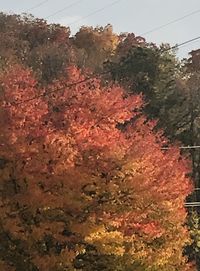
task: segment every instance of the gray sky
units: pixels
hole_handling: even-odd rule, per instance
[[[81,25],[104,26],[108,23],[112,24],[115,32],[132,32],[138,35],[140,35],[154,28],[167,23],[199,9],[200,10],[200,0],[169,0],[165,1],[159,0],[122,0],[111,6],[91,16],[84,18],[85,16],[115,1],[113,0],[103,0],[99,1],[95,0],[45,0],[18,0],[0,0],[0,10],[9,13],[15,13],[19,14],[28,10],[31,9],[29,12],[35,16],[41,18],[45,18],[59,10],[71,5],[74,4],[73,6],[55,15],[48,18],[48,22],[52,22],[59,23],[63,25],[71,25],[71,30],[73,34],[76,32]],[[200,12],[183,20],[144,36],[148,41],[152,41],[157,43],[168,42],[172,45],[200,36],[200,31],[198,27],[200,23]],[[186,57],[188,52],[194,49],[200,48],[200,40],[199,40],[179,49],[179,57]],[[30,9],[42,2],[46,2],[37,8]],[[81,20],[74,24],[73,22],[77,20]]]

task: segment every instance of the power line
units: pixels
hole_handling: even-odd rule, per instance
[[[91,76],[77,82],[72,83],[65,86],[59,89],[54,90],[47,93],[42,94],[26,100],[22,102],[16,103],[13,105],[19,105],[33,100],[40,97],[44,97],[45,96],[55,92],[55,91],[59,91],[65,89],[63,88],[68,88],[85,82],[91,80],[94,76],[94,74],[91,78]],[[166,49],[166,51],[170,49],[176,48],[183,45],[187,44],[195,40],[200,39],[200,36],[195,38],[184,42],[180,44],[174,46],[168,49]],[[200,207],[200,202],[186,202],[185,204],[184,202],[184,207]],[[180,146],[179,149],[193,149],[200,148],[200,145],[195,145],[197,146]],[[162,150],[167,150],[173,147],[163,147]],[[195,188],[194,191],[199,190],[200,190],[200,188]],[[103,74],[109,73],[111,71],[106,72],[102,73]]]
[[[92,79],[94,77],[88,77],[80,81],[72,83],[67,85],[63,88],[54,90],[47,93],[42,94],[26,100],[22,102],[16,103],[13,105],[19,105],[33,100],[37,98],[45,96],[55,92],[56,91],[62,90],[65,88],[68,88],[85,82]],[[168,23],[159,27],[153,29],[149,31],[142,34],[143,35],[145,35],[153,32],[169,25],[184,19],[195,14],[200,12],[200,8],[199,10],[193,12]],[[117,0],[113,2],[89,14],[84,17],[73,22],[72,23],[71,25],[76,23],[97,13],[102,11],[107,8],[116,4],[122,0]],[[192,42],[200,39],[200,36],[186,41],[182,43],[178,44],[166,49],[165,51],[171,50],[182,46]],[[67,6],[64,8],[55,12],[56,13],[51,14],[44,19],[46,19],[55,15],[67,9],[72,7],[77,4],[81,2],[83,0],[79,0],[72,4]],[[183,205],[186,207],[200,207],[200,202],[187,202]],[[45,0],[29,9],[24,12],[26,12],[39,7],[49,1],[50,0]],[[200,148],[200,146],[180,146],[179,149],[193,149]],[[163,150],[167,150],[171,148],[169,147],[160,148]],[[200,188],[196,188],[195,190],[200,190]]]
[[[16,106],[32,101],[39,98],[44,97],[47,95],[54,93],[58,91],[61,91],[65,89],[66,88],[72,87],[85,82],[90,80],[96,76],[92,76],[94,77],[87,77],[82,80],[69,84],[68,84],[61,88],[57,88],[56,90],[49,91],[39,95],[33,97],[25,100],[21,102],[16,103],[12,103],[11,106],[13,105]]]
[[[29,102],[38,98],[43,97],[50,94],[55,92],[57,91],[61,91],[65,88],[69,88],[70,87],[75,86],[82,83],[90,80],[97,76],[95,75],[87,77],[85,79],[69,84],[61,88],[55,89],[57,90],[49,91],[47,94],[46,92],[42,94],[34,96],[34,97],[28,99],[21,102],[15,103],[10,104],[16,106],[23,104]],[[163,50],[163,52],[171,50],[192,42],[198,39],[200,39],[200,35],[199,37],[194,38],[186,41],[184,42],[171,47]],[[200,148],[200,146],[182,146],[184,147],[179,147],[182,148],[186,149],[193,148]],[[110,73],[112,71],[108,70],[110,71],[103,72],[98,75],[102,75]],[[161,149],[168,149],[168,147],[164,148],[164,147]],[[120,1],[122,0],[117,0],[119,1],[115,1],[115,3]]]
[[[167,49],[167,51],[170,50],[176,49],[183,46],[184,45],[185,45],[198,40],[200,39],[200,36],[194,38],[181,43],[173,46],[171,48]]]
[[[47,19],[56,15],[68,9],[69,9],[83,1],[84,0],[79,0],[75,2],[69,5],[68,5],[61,9],[57,11],[56,11],[53,13],[44,18],[45,19]]]
[[[50,0],[45,0],[32,7],[26,10],[24,13],[27,13],[34,9],[35,9],[43,5],[49,1]]]
[[[200,147],[199,145],[195,145],[197,146],[183,146],[177,147],[180,149],[199,149]],[[164,150],[168,150],[172,148],[173,147],[164,147],[160,149]]]
[[[70,24],[68,25],[71,26],[77,23],[78,22],[79,22],[85,19],[98,13],[112,6],[113,6],[121,1],[122,0],[118,0],[114,1],[103,7],[94,11],[83,17],[74,21]]]
[[[184,20],[184,19],[189,17],[198,13],[200,13],[200,9],[199,9],[197,10],[196,10],[183,16],[168,22],[168,23],[161,25],[150,30],[141,34],[141,36],[149,34],[161,29],[166,27],[177,22]]]
[[[200,207],[200,202],[187,202],[183,205],[186,207]]]

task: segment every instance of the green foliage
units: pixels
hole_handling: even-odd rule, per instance
[[[26,90],[26,99],[36,94],[33,89],[41,93],[40,84],[44,87],[49,86],[47,90],[62,86],[63,82],[69,83],[64,80],[67,67],[69,78],[72,71],[72,82],[77,81],[81,76],[69,68],[72,63],[84,69],[89,69],[94,73],[108,72],[104,77],[102,84],[107,87],[112,80],[122,85],[127,92],[122,94],[124,99],[127,95],[142,93],[146,104],[142,109],[137,107],[135,112],[139,110],[147,114],[148,119],[158,119],[157,127],[152,126],[153,131],[162,127],[165,134],[173,142],[178,140],[184,145],[200,145],[200,124],[199,120],[200,110],[199,102],[200,68],[199,50],[192,52],[191,58],[181,65],[167,45],[157,46],[153,44],[149,44],[141,37],[137,37],[132,33],[118,35],[114,33],[111,24],[104,27],[83,27],[71,38],[69,28],[54,24],[49,24],[45,21],[28,16],[7,15],[0,12],[0,72],[1,76],[10,67],[14,68],[16,63],[31,68],[36,76],[37,80],[25,76],[18,86],[16,82],[16,76],[7,80],[0,90],[0,98],[5,99],[3,90],[6,84],[10,92],[17,88],[16,99],[21,99],[25,96],[19,96]],[[168,242],[170,252],[174,245],[173,238],[156,238],[150,242],[145,242],[145,235],[141,235],[141,251],[147,251],[147,256],[143,254],[137,257],[134,253],[134,263],[130,261],[130,255],[123,253],[124,243],[118,243],[121,237],[120,233],[112,230],[111,224],[106,231],[92,228],[92,233],[85,239],[80,239],[80,232],[74,235],[72,224],[79,219],[82,224],[87,217],[86,211],[91,210],[87,204],[96,200],[107,211],[113,208],[119,212],[126,212],[130,207],[125,204],[131,200],[131,192],[125,191],[118,186],[120,193],[115,193],[104,184],[98,185],[98,194],[94,187],[85,187],[81,199],[77,200],[75,192],[73,200],[77,204],[74,209],[82,203],[85,211],[74,217],[66,209],[58,208],[37,208],[38,201],[37,196],[42,200],[41,194],[44,189],[43,175],[36,187],[34,183],[30,191],[37,191],[31,196],[27,197],[25,201],[30,200],[33,207],[20,205],[16,197],[30,193],[26,175],[21,179],[23,170],[18,177],[12,175],[17,168],[16,163],[19,157],[13,162],[13,156],[7,157],[9,152],[7,149],[0,159],[1,183],[1,195],[3,199],[10,199],[16,202],[4,210],[6,219],[13,221],[9,223],[10,228],[6,231],[1,227],[0,233],[1,243],[0,255],[3,260],[0,264],[0,270],[13,270],[11,265],[15,265],[17,271],[24,270],[38,270],[31,260],[32,254],[37,253],[44,258],[35,260],[42,271],[51,267],[53,271],[67,270],[74,271],[74,269],[88,271],[92,270],[141,271],[165,271],[180,270],[169,263],[174,262],[182,257],[181,253],[165,256],[169,261],[165,264],[161,255],[161,262],[156,261],[160,253],[155,254],[155,259],[151,262],[156,262],[155,266],[150,265],[147,258],[154,257],[154,253],[149,248],[154,248],[167,251],[166,246]],[[46,127],[50,130],[49,123],[58,131],[63,124],[66,116],[61,114],[59,106],[54,106],[55,102],[63,101],[63,92],[60,97],[48,97],[48,101],[40,101],[42,109],[37,106],[28,108],[27,112],[23,106],[18,113],[13,109],[16,124],[22,118],[27,127],[32,129],[29,136],[33,137],[33,131],[37,126],[37,136]],[[91,124],[91,118],[100,117],[100,122],[111,118],[105,114],[113,110],[118,112],[120,103],[107,105],[119,97],[117,87],[114,94],[93,99],[93,106],[89,115],[85,114],[89,107],[88,103],[92,96],[88,96],[92,87],[94,93],[98,82],[87,89],[83,94],[82,100],[88,107],[82,111],[81,121],[77,125],[77,118],[72,110],[70,119],[65,124],[66,128],[73,124],[73,129],[81,130],[82,140],[78,138],[83,145],[87,142],[89,131],[95,131],[93,126],[89,128],[81,125]],[[110,126],[100,132],[102,127],[98,126],[91,140],[97,142],[87,150],[82,151],[82,160],[93,163],[100,147],[106,146],[99,155],[101,156],[110,142],[112,147],[109,151],[113,150],[116,139],[111,141]],[[44,147],[44,141],[38,148],[39,158],[28,161],[37,161],[38,173],[47,167],[49,171],[56,165],[59,171],[65,162],[59,160],[64,157],[58,153],[61,147],[55,139],[53,150],[58,156],[56,161],[55,156],[47,162]],[[199,218],[194,215],[189,223],[193,240],[192,246],[189,250],[189,255],[199,263]],[[192,174],[196,187],[200,187],[200,151],[192,149],[189,153],[192,161]],[[1,107],[1,124],[3,130],[0,136],[3,144],[7,144],[15,132],[6,137],[5,123],[9,123],[8,114],[4,114]],[[51,228],[54,223],[62,228],[59,223],[64,223],[67,227],[62,231],[64,236],[70,239],[68,243],[57,241],[56,228]],[[26,149],[24,141],[29,140],[22,135],[23,127],[15,137],[22,140],[13,153]],[[137,116],[133,118],[129,116],[125,121],[118,121],[115,128],[123,126],[123,133],[129,121],[135,123]],[[21,221],[23,230],[31,236],[28,240],[15,235]],[[69,267],[69,262],[59,266],[55,263],[58,257],[63,264],[66,255],[74,259],[74,266]],[[61,255],[67,244],[76,256],[67,254]],[[44,124],[38,129],[38,119],[43,109]],[[100,175],[107,185],[108,174],[104,170]],[[95,168],[98,173],[99,157],[97,164],[86,164],[88,168]],[[32,239],[31,231],[40,228],[34,234],[38,236],[38,242]],[[165,235],[174,236],[178,234],[174,227]],[[59,134],[59,142],[64,142],[69,146],[65,141],[66,130],[64,134]],[[143,153],[142,158],[153,154],[157,152],[152,148],[148,153]],[[177,242],[181,248],[186,240],[178,237]],[[67,95],[68,107],[72,106],[74,101]],[[140,199],[150,199],[148,194],[140,194]],[[200,200],[198,193],[191,196],[192,200]],[[28,145],[34,153],[35,145],[28,141]],[[128,103],[121,119],[127,117]],[[108,241],[113,241],[112,245],[108,242],[106,249],[101,245]],[[160,219],[170,214],[160,212]],[[62,186],[59,179],[58,185],[54,187],[60,192],[59,185]],[[142,144],[136,153],[140,153],[144,147]],[[25,168],[24,161],[19,159],[19,163]],[[13,131],[14,123],[6,132]],[[17,77],[21,78],[21,72],[17,71]],[[171,218],[175,226],[179,222]],[[117,148],[115,154],[122,155]],[[116,174],[111,166],[110,173]],[[28,113],[26,120],[21,117]],[[14,163],[11,171],[10,160]],[[109,161],[114,161],[107,153]],[[155,212],[151,218],[157,219]],[[148,180],[151,171],[145,176]],[[145,169],[141,166],[140,170],[144,173]],[[65,197],[70,201],[69,194]],[[48,155],[53,155],[49,149]],[[140,125],[147,124],[146,120]],[[141,131],[136,125],[137,132]],[[169,174],[168,179],[174,178]],[[99,105],[93,109],[95,103]],[[69,94],[75,90],[70,89]],[[11,229],[15,234],[9,233]],[[45,167],[40,166],[45,162]],[[158,194],[153,194],[155,199]],[[144,128],[143,133],[148,132]],[[10,211],[11,217],[7,216]],[[4,172],[5,167],[9,169]],[[85,207],[83,197],[86,201]],[[88,180],[92,175],[87,176]],[[82,178],[78,176],[76,180]],[[138,139],[137,135],[134,140]]]
[[[135,46],[128,50],[126,54],[116,62],[111,62],[107,64],[107,69],[111,71],[112,79],[124,85],[128,92],[133,93],[142,93],[147,104],[146,103],[145,111],[150,118],[155,118],[159,120],[163,128],[167,131],[167,136],[173,134],[173,131],[168,131],[170,128],[170,119],[173,111],[179,102],[180,105],[182,99],[180,91],[178,89],[176,81],[178,77],[178,63],[174,55],[167,51],[167,47],[163,46],[158,49],[155,45],[147,44],[142,46]]]
[[[194,249],[195,249],[195,252],[200,253],[200,218],[197,212],[193,212],[191,215],[190,224],[191,224],[190,226],[191,230],[190,233],[192,237]]]

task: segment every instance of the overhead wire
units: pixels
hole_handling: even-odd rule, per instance
[[[196,37],[192,39],[186,41],[179,44],[178,44],[166,49],[166,51],[167,51],[179,48],[192,42],[196,41],[200,39],[200,36]]]
[[[115,5],[116,4],[117,4],[121,1],[123,0],[116,0],[104,6],[103,7],[96,10],[81,18],[76,20],[69,24],[69,27],[83,20],[96,14],[110,7]]]
[[[196,14],[200,13],[200,9],[198,9],[194,11],[183,16],[168,22],[164,24],[151,29],[151,30],[145,32],[141,34],[141,36],[146,35],[147,35],[161,29],[173,24],[180,21],[184,20],[184,19],[192,16]]]
[[[199,13],[200,13],[200,9],[198,9],[194,11],[176,19],[171,21],[167,23],[154,28],[141,34],[143,36],[151,33],[161,29],[165,27],[180,21]],[[69,26],[71,26],[83,20],[100,12],[118,3],[123,0],[116,0],[106,5],[101,8],[96,10],[81,18],[76,20],[69,24]],[[75,2],[45,17],[44,19],[47,19],[56,15],[68,9],[69,9],[83,1],[85,0],[79,0]],[[189,43],[196,41],[200,39],[200,35],[199,37],[194,38],[185,42],[175,45],[165,50],[171,50],[182,47],[183,46]],[[40,6],[44,4],[50,0],[45,0],[36,5],[24,12],[27,12]]]
[[[186,207],[200,207],[200,202],[187,202],[183,205]]]
[[[61,88],[55,90],[49,91],[39,95],[33,97],[18,103],[14,103],[15,106],[17,106],[27,102],[29,102],[38,98],[43,97],[50,94],[55,93],[55,92],[64,90],[65,88],[69,88],[83,83],[88,81],[97,76],[95,75],[87,77],[82,80],[68,84]],[[197,38],[186,41],[180,44],[178,44],[172,47],[166,49],[166,51],[170,49],[170,50],[178,47],[184,45],[182,44],[187,44],[193,41],[193,40],[200,39],[200,37],[197,37]],[[178,146],[179,149],[200,149],[200,145],[196,145],[194,146]],[[173,147],[162,147],[161,150],[168,150],[172,148]],[[107,71],[100,74],[100,75],[107,74],[111,71]]]
[[[11,106],[16,106],[32,101],[39,98],[44,97],[47,95],[54,93],[58,91],[61,91],[65,89],[65,88],[69,88],[85,82],[92,79],[93,78],[94,78],[94,76],[92,77],[87,77],[79,81],[65,85],[64,87],[58,88],[55,90],[50,91],[46,92],[43,93],[33,97],[17,103],[12,103]]]
[[[30,12],[30,11],[35,9],[43,5],[49,1],[50,0],[45,0],[39,3],[34,6],[33,6],[30,8],[24,11],[24,13],[26,13]]]
[[[25,100],[21,102],[15,103],[10,104],[16,106],[17,106],[31,101],[37,99],[41,97],[45,97],[47,95],[57,91],[61,91],[65,88],[69,88],[70,87],[75,86],[82,83],[90,80],[97,76],[95,75],[91,75],[93,76],[89,76],[84,79],[67,85],[61,88],[59,88],[55,90],[43,93],[44,94],[37,95],[31,98]],[[198,39],[200,39],[200,35],[199,37],[194,38],[186,41],[182,43],[175,45],[169,48],[164,49],[163,52],[175,49],[175,48],[179,48],[179,47],[190,43]],[[101,75],[108,74],[112,71],[108,70],[110,71],[103,72],[98,75]],[[182,148],[189,148],[190,146],[185,146],[185,147]],[[196,147],[200,148],[200,146],[196,146]],[[191,146],[192,147],[194,148],[195,146]]]
[[[200,147],[199,145],[195,145],[197,146],[180,146],[177,148],[182,149],[199,149]],[[160,149],[164,150],[168,150],[172,148],[173,147],[163,147]]]
[[[143,35],[147,35],[161,29],[178,22],[183,20],[196,14],[200,13],[200,9],[199,9],[180,17],[165,24],[161,25],[141,34],[143,37]],[[68,25],[71,26],[83,20],[100,12],[120,2],[122,0],[116,0],[101,8],[94,11],[83,17],[72,22],[72,23]],[[194,38],[175,45],[171,47],[166,49],[165,51],[173,50],[198,40],[200,39],[200,36]],[[61,12],[68,9],[81,2],[83,0],[79,0],[72,4],[50,15],[45,18],[46,19],[55,15],[56,15]],[[94,77],[88,77],[78,82],[75,82],[64,87],[71,87],[85,82],[92,79]],[[186,202],[184,205],[186,208],[189,207],[200,207],[200,202]],[[182,149],[200,149],[200,148],[199,144],[195,146],[180,146],[177,148]],[[166,148],[160,148],[163,150],[167,150],[171,148],[169,147],[164,147]],[[196,188],[195,191],[200,190],[200,188]],[[47,2],[48,0],[44,1],[42,2]],[[109,70],[108,73],[110,72]]]
[[[29,102],[38,98],[43,97],[52,93],[63,90],[65,88],[69,88],[85,82],[90,80],[96,76],[94,75],[84,78],[84,79],[67,85],[59,89],[58,89],[41,94],[25,100],[21,102],[15,103],[13,104],[16,106]],[[96,13],[101,11],[121,1],[122,0],[117,0],[95,11],[80,19],[73,22],[71,23],[73,24],[87,17],[91,16]],[[200,39],[200,36],[194,38],[181,43],[168,48],[163,51],[167,51],[175,49]],[[58,11],[53,14],[52,14],[45,18],[47,18],[59,13],[62,11],[67,9],[82,1],[83,0],[79,0]],[[199,149],[200,147],[200,146],[180,146],[179,149]],[[173,21],[174,22],[183,19],[192,15],[196,13],[200,12],[200,9],[189,14],[179,18],[178,19]],[[50,0],[46,0],[33,7],[32,8],[32,9],[37,7]],[[172,147],[163,147],[162,150],[167,150],[171,148]],[[109,71],[108,71],[101,74],[100,75],[111,72]],[[172,22],[169,23],[165,25],[167,25],[171,24]],[[163,28],[164,26],[164,25],[162,26]]]
[[[34,97],[15,104],[13,105],[19,105],[33,100],[50,94],[56,91],[63,90],[64,88],[68,88],[85,82],[92,79],[94,76],[92,77],[87,77],[84,79],[77,82],[72,83],[65,86],[60,89],[58,89],[41,94]],[[161,29],[165,27],[175,23],[200,12],[200,9],[197,10],[192,12],[167,23],[152,29],[148,31],[143,33],[142,35],[146,35]],[[81,18],[76,20],[69,25],[71,25],[75,24],[80,21],[81,21],[106,9],[107,8],[112,6],[116,4],[122,0],[117,0]],[[81,2],[83,0],[79,0],[47,16],[45,19],[47,19],[60,13],[72,7]],[[167,51],[175,49],[176,49],[184,45],[188,44],[192,42],[200,39],[200,36],[194,38],[181,43],[173,46],[163,51]],[[183,205],[186,207],[200,207],[200,202],[187,202]],[[45,0],[34,6],[26,10],[25,13],[26,13],[41,6],[49,1],[50,0]],[[179,149],[195,149],[200,148],[200,146],[180,146]],[[166,150],[170,149],[170,147],[163,147],[162,150]],[[200,190],[200,188],[196,188],[195,190]]]
[[[51,17],[52,17],[60,13],[69,9],[82,2],[83,1],[85,0],[79,0],[77,1],[76,1],[73,3],[66,6],[61,9],[60,9],[49,15],[44,18],[45,20],[50,18]]]

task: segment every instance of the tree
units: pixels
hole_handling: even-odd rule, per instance
[[[163,45],[160,49],[154,45],[148,44],[143,40],[139,43],[133,34],[127,43],[120,45],[121,54],[113,61],[107,64],[110,71],[111,69],[111,75],[114,80],[123,84],[127,92],[133,93],[142,92],[145,98],[146,105],[143,110],[147,115],[149,119],[153,118],[158,120],[156,128],[162,128],[165,134],[173,143],[179,141],[182,146],[200,146],[199,130],[200,126],[199,119],[200,112],[199,107],[199,71],[200,65],[199,50],[193,51],[189,60],[186,60],[185,63],[179,63],[176,59],[174,53],[168,50],[170,48]],[[186,200],[199,202],[200,198],[199,194],[200,180],[200,153],[198,148],[192,148],[181,152],[190,157],[192,164],[191,174],[196,190]],[[187,252],[190,258],[195,259],[199,267],[200,262],[196,238],[192,233],[193,245],[187,248]],[[188,216],[188,223],[191,228],[191,232],[196,231],[193,228],[193,219],[189,209]]]
[[[185,64],[184,69],[185,81],[184,79],[185,87],[185,94],[184,111],[185,117],[179,122],[182,124],[182,128],[179,133],[180,140],[185,143],[183,144],[195,146],[199,144],[200,140],[199,135],[199,131],[200,127],[199,118],[200,109],[198,101],[199,99],[199,67],[200,69],[199,62],[199,50],[191,52],[191,56]],[[198,149],[194,149],[189,151],[191,156],[193,167],[193,176],[196,188],[200,188],[200,153]],[[200,197],[197,192],[196,197],[196,201],[200,200]]]
[[[192,244],[188,247],[186,249],[188,255],[191,260],[196,262],[197,268],[197,270],[199,270],[200,262],[199,254],[200,252],[200,220],[198,212],[193,210],[194,211],[190,212],[190,216],[188,221],[188,225],[190,229],[190,232],[192,240]]]
[[[15,65],[1,74],[0,149],[0,174],[1,178],[0,231],[1,244],[0,255],[3,266],[7,265],[17,271],[38,270],[44,271],[83,270],[156,271],[195,270],[183,255],[183,247],[189,242],[189,235],[184,225],[186,214],[184,207],[185,198],[191,190],[190,180],[185,176],[188,170],[186,160],[180,157],[178,149],[174,147],[167,151],[161,149],[166,140],[159,133],[153,134],[154,123],[146,121],[140,114],[142,103],[141,96],[129,96],[117,85],[102,87],[100,80],[94,78],[89,80],[74,67],[67,68],[67,76],[55,82],[48,89],[38,89],[37,81],[33,77],[31,71]],[[132,125],[125,124],[132,120]],[[120,130],[121,124],[126,126]]]
[[[174,115],[174,122],[171,124],[174,124],[175,138],[181,141],[183,145],[196,146],[200,145],[200,139],[199,135],[200,127],[199,117],[200,113],[199,100],[199,89],[200,75],[199,71],[200,67],[199,63],[199,50],[195,50],[190,53],[190,58],[183,62],[182,73],[181,85],[182,91],[182,104],[180,105],[177,104],[177,110]],[[189,211],[189,219],[188,223],[191,230],[191,234],[193,242],[191,247],[187,249],[190,258],[195,259],[199,270],[200,266],[199,247],[199,234],[198,230],[200,226],[199,220],[197,219],[197,215],[199,215],[199,209],[197,207],[195,217],[193,212]],[[190,148],[187,152],[192,162],[192,172],[191,174],[194,182],[195,190],[192,194],[188,199],[188,201],[200,202],[200,195],[199,191],[200,185],[200,152],[198,148]]]
[[[117,34],[113,33],[113,28],[109,24],[104,27],[94,27],[96,28],[88,27],[82,27],[75,35],[71,40],[76,49],[75,49],[77,56],[77,63],[79,67],[86,68],[90,68],[92,71],[101,72],[103,67],[103,63],[109,59],[113,56],[119,42],[121,38]]]
[[[21,16],[15,15],[7,15],[0,12],[0,37],[2,41],[0,47],[0,53],[1,57],[0,62],[0,66],[5,66],[10,63],[16,63],[25,65],[27,67],[31,67],[35,72],[40,84],[47,84],[62,75],[63,70],[68,64],[73,62],[73,52],[69,40],[70,32],[69,28],[61,26],[57,24],[49,24],[44,20],[35,18],[28,15]]]
[[[107,63],[107,70],[111,72],[111,78],[116,81],[121,83],[129,93],[143,93],[146,104],[144,111],[150,119],[158,119],[159,126],[163,128],[165,133],[169,138],[173,138],[174,134],[174,129],[172,126],[173,112],[179,107],[183,100],[183,94],[179,88],[180,68],[180,64],[173,53],[169,52],[169,47],[163,44],[160,48],[153,44],[148,44],[145,40],[140,37],[136,37],[132,34],[129,34],[125,40],[120,43],[116,51],[116,55],[113,60]]]

